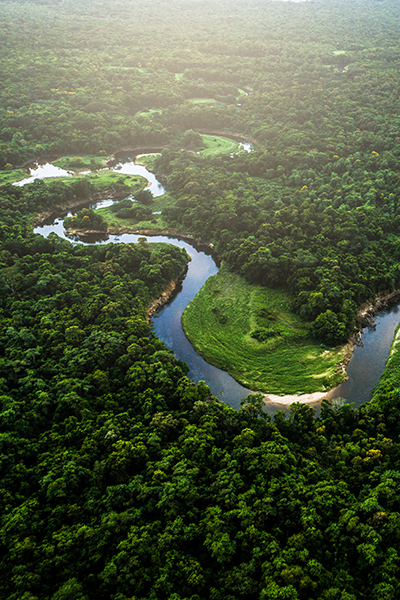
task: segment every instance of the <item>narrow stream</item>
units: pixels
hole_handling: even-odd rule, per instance
[[[183,310],[200,289],[207,279],[218,272],[218,268],[211,254],[207,250],[197,248],[185,241],[164,236],[148,236],[148,242],[166,242],[186,249],[191,258],[187,274],[177,294],[153,319],[155,333],[179,358],[187,363],[190,369],[189,376],[196,383],[201,380],[205,381],[215,395],[235,408],[240,408],[240,400],[253,392],[237,383],[228,373],[206,362],[194,349],[184,334],[181,324],[181,318]],[[376,327],[366,328],[362,335],[362,345],[356,347],[347,369],[349,379],[326,395],[330,399],[341,397],[348,402],[354,402],[359,405],[371,399],[373,390],[377,384],[384,369],[395,330],[400,321],[400,313],[397,307],[389,311],[382,311],[376,315]],[[136,243],[140,235],[133,234],[111,235],[96,235],[73,239],[65,234],[62,217],[56,217],[49,223],[36,227],[34,231],[46,237],[52,232],[74,243],[96,244],[117,243]],[[113,165],[113,170],[123,173],[138,174],[147,178],[151,184],[150,188],[154,195],[161,195],[165,190],[152,174],[143,165],[136,165],[132,159]],[[36,167],[39,171],[30,172],[30,177],[17,183],[21,185],[31,182],[37,172],[41,176],[54,176],[52,165],[44,164]],[[267,406],[267,411],[288,410],[285,406],[270,402]],[[92,205],[93,209],[108,206],[114,201],[110,199]]]

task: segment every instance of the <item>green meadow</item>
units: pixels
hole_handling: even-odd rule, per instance
[[[307,325],[290,310],[290,296],[283,291],[250,285],[242,278],[228,271],[223,265],[218,274],[209,278],[199,293],[189,304],[183,313],[182,322],[185,333],[197,351],[209,362],[229,372],[237,381],[253,390],[283,395],[309,393],[328,390],[338,384],[345,377],[339,365],[344,356],[343,348],[327,349],[309,338]]]
[[[111,156],[81,155],[83,156],[64,156],[52,162],[54,165],[67,170],[70,170],[74,172],[78,172],[82,170],[94,170],[104,168],[107,161],[111,159]]]
[[[151,153],[147,154],[139,155],[135,160],[135,164],[139,164],[144,166],[151,171],[153,169],[156,158],[159,156],[159,153]]]
[[[187,101],[191,104],[209,104],[216,103],[216,100],[212,98],[192,98]]]
[[[67,184],[79,180],[85,179],[91,183],[94,187],[95,191],[100,193],[110,191],[111,193],[124,191],[128,195],[143,188],[147,185],[147,181],[145,178],[138,175],[122,174],[106,169],[95,171],[84,175],[77,174],[67,177],[48,178],[44,179],[45,183],[57,181]]]
[[[206,135],[202,135],[203,141],[205,145],[204,149],[200,151],[201,155],[206,156],[213,156],[219,154],[233,154],[239,152],[241,148],[240,143],[228,138],[220,136]]]
[[[49,177],[44,179],[45,184],[50,184],[55,181],[62,183],[69,184],[75,181],[84,179],[89,181],[94,187],[97,192],[102,192],[111,189],[117,191],[123,186],[125,188],[127,195],[144,188],[147,184],[147,179],[139,175],[123,174],[103,168],[107,158],[90,156],[81,158],[73,157],[63,157],[51,163],[55,165],[73,171],[73,175],[62,177]],[[10,171],[4,171],[0,172],[0,184],[13,183],[30,176],[21,169],[15,169]],[[98,170],[93,170],[88,173],[81,173],[80,171],[88,169],[96,163]]]
[[[10,170],[5,170],[0,172],[0,185],[16,182],[28,177],[27,173],[22,169],[14,169]]]
[[[111,211],[110,207],[101,208],[96,211],[100,214],[107,223],[108,229],[110,231],[115,231],[122,228],[134,231],[138,229],[154,229],[159,230],[168,228],[169,224],[163,220],[162,212],[167,205],[171,202],[171,200],[167,193],[163,195],[155,198],[149,206],[153,213],[149,219],[141,221],[137,221],[130,218],[124,218],[124,219],[117,217],[115,213]]]

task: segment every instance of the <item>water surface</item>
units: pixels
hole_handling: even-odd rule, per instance
[[[342,397],[349,402],[353,402],[358,406],[368,401],[372,398],[374,388],[378,384],[388,358],[395,331],[400,321],[400,314],[399,307],[395,306],[389,310],[381,311],[375,316],[375,326],[364,329],[362,333],[361,344],[356,346],[351,360],[347,368],[348,379],[326,395],[330,399]]]
[[[19,186],[23,186],[30,183],[33,183],[35,179],[39,179],[59,177],[69,177],[75,174],[71,171],[67,171],[48,162],[42,163],[37,162],[26,168],[29,173],[29,177],[14,183],[13,185]]]
[[[142,165],[134,163],[134,158],[126,161],[113,161],[112,166],[105,167],[96,171],[109,170],[122,174],[137,175],[144,177],[149,182],[147,187],[152,193],[155,198],[165,193],[165,189],[156,178],[154,174],[149,171]],[[90,171],[78,172],[71,170],[66,170],[56,166],[48,162],[36,162],[28,166],[29,177],[14,183],[17,186],[23,186],[30,183],[33,183],[35,179],[39,179],[61,177],[70,177],[74,175],[84,175],[90,173]]]
[[[185,307],[198,292],[208,278],[218,272],[218,268],[210,252],[197,248],[183,240],[162,236],[147,236],[148,242],[153,243],[161,242],[173,244],[185,249],[191,258],[186,276],[173,300],[163,307],[152,319],[156,335],[165,342],[168,348],[172,349],[177,357],[186,362],[190,370],[188,376],[197,383],[202,380],[209,385],[211,392],[235,408],[240,408],[240,400],[253,392],[242,386],[237,382],[226,372],[206,362],[194,349],[184,334],[181,323],[181,316]],[[95,234],[83,237],[72,238],[66,235],[62,218],[57,218],[51,223],[36,227],[33,231],[46,237],[52,232],[67,240],[82,244],[131,243],[137,243],[138,239],[144,236],[139,234],[103,235]]]
[[[218,267],[209,251],[195,247],[186,241],[180,239],[163,236],[148,236],[148,242],[164,242],[176,245],[185,249],[191,258],[186,276],[178,292],[170,303],[163,307],[153,319],[155,332],[175,354],[178,358],[186,362],[189,367],[189,377],[196,382],[204,380],[214,394],[235,408],[240,407],[240,400],[253,392],[237,383],[228,373],[206,362],[194,349],[184,334],[181,323],[182,311],[194,297],[208,278],[218,272]],[[371,399],[374,388],[377,384],[384,369],[395,330],[400,321],[400,313],[397,307],[389,311],[382,311],[376,315],[375,328],[366,328],[362,335],[362,345],[356,347],[347,369],[349,379],[326,395],[330,399],[341,397],[348,402],[354,402],[359,405]],[[101,234],[73,238],[66,236],[62,217],[58,216],[39,227],[35,228],[35,232],[47,236],[52,232],[72,242],[88,244],[125,243],[136,243],[142,235],[130,234],[113,235]],[[151,181],[153,195],[161,195],[165,190],[153,175],[142,165],[136,165],[132,159],[123,161],[122,159],[110,168],[123,173],[140,175]],[[273,413],[276,409],[287,410],[287,407],[269,402],[266,410]],[[95,209],[113,204],[112,198],[90,205]]]

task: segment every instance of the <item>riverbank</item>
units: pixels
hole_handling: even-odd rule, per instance
[[[77,236],[81,237],[97,235],[113,235],[117,236],[125,234],[129,234],[153,237],[154,236],[164,236],[185,241],[193,245],[194,247],[212,252],[213,250],[213,244],[205,242],[199,237],[195,237],[181,232],[172,228],[155,229],[124,227],[112,227],[105,231],[90,229],[70,229],[65,231],[65,235],[71,237]]]
[[[336,357],[335,366],[328,364],[329,355],[332,350],[319,350],[319,354],[314,356],[309,352],[301,339],[295,349],[300,354],[299,358],[287,360],[281,351],[282,342],[280,338],[286,336],[281,333],[261,343],[248,334],[246,342],[260,348],[277,345],[276,355],[280,361],[283,357],[288,364],[288,368],[282,371],[281,366],[277,364],[277,374],[281,382],[287,383],[298,370],[306,372],[306,383],[312,384],[310,389],[302,385],[301,377],[295,383],[292,379],[291,389],[274,389],[270,387],[263,391],[267,404],[290,405],[293,401],[314,404],[320,402],[323,398],[334,393],[337,388],[336,383],[347,379],[346,368],[352,357],[354,348],[357,343],[356,335],[345,346],[333,350],[342,354]],[[109,225],[107,233],[93,230],[76,230],[67,232],[67,237],[79,236],[82,241],[89,243],[96,241],[107,242],[107,236],[121,236],[132,233],[137,236],[165,236],[186,241],[192,245],[205,248],[209,252],[213,250],[212,244],[204,243],[201,239],[172,228],[144,223],[135,224],[120,220],[123,225]],[[400,292],[392,292],[377,298],[375,302],[361,307],[357,319],[357,325],[361,327],[373,324],[375,312],[398,302],[400,298]],[[213,360],[199,348],[196,342],[192,339],[195,349],[211,364],[215,364],[231,374],[241,383],[251,389],[259,389],[258,382],[263,379],[261,372],[256,374],[256,386],[252,383],[246,373],[244,378],[239,378],[225,365]],[[97,193],[90,203],[98,202],[105,199],[116,199],[124,197],[126,193],[115,194],[115,190],[109,189],[101,197]],[[171,286],[162,297],[161,304],[157,303],[157,311],[174,296],[176,286]],[[296,329],[284,314],[280,322],[292,329]],[[66,204],[65,210],[83,206],[80,201]],[[156,200],[161,204],[168,202],[168,193]],[[154,213],[154,221],[159,221],[159,225],[163,224],[161,216]],[[326,361],[324,369],[317,367],[318,360]],[[40,219],[51,216],[51,212],[39,215]],[[228,344],[230,350],[235,344]],[[107,211],[107,208],[102,208],[101,211]],[[117,243],[119,239],[110,241]],[[157,208],[155,202],[153,210]],[[222,354],[226,354],[224,348]]]
[[[53,217],[58,216],[60,212],[64,213],[68,211],[81,209],[108,199],[111,199],[115,201],[120,200],[126,197],[126,192],[117,192],[113,189],[109,189],[98,193],[85,199],[75,199],[64,203],[57,207],[36,214],[33,223],[36,226]]]
[[[294,403],[298,402],[306,404],[315,404],[319,403],[327,396],[327,392],[313,392],[315,393],[297,395],[295,394],[286,395],[282,396],[274,394],[264,394],[264,400],[266,404],[270,403],[279,404],[283,406],[289,406]]]
[[[182,317],[183,329],[196,351],[210,363],[225,370],[241,384],[268,397],[281,398],[289,395],[293,401],[316,401],[345,379],[345,365],[351,353],[351,347],[324,348],[309,336],[308,328],[298,315],[290,311],[291,300],[288,294],[283,291],[248,284],[244,279],[231,272],[223,264],[217,276],[210,278],[197,295],[184,310]]]
[[[382,295],[378,295],[373,303],[367,303],[361,306],[357,314],[357,320],[361,328],[373,326],[374,324],[374,318],[377,312],[391,308],[391,307],[400,303],[400,290],[396,290]]]
[[[157,298],[152,301],[147,308],[146,313],[146,317],[148,322],[159,310],[169,302],[170,302],[178,290],[178,287],[185,275],[187,271],[187,267],[185,267],[177,278],[171,281],[166,287],[163,293]]]
[[[400,303],[400,290],[396,290],[385,294],[377,296],[374,302],[363,304],[359,309],[357,313],[356,319],[358,331],[351,336],[349,340],[343,347],[344,354],[343,359],[338,366],[345,376],[344,383],[348,380],[347,368],[353,357],[354,351],[357,345],[360,345],[361,336],[360,331],[367,327],[374,327],[375,323],[375,316],[381,311],[387,310]],[[324,392],[317,392],[313,394],[300,394],[282,396],[271,394],[264,394],[266,402],[272,402],[276,404],[289,405],[294,402],[300,402],[308,404],[314,404],[320,402],[323,398],[334,399],[336,393],[341,391],[344,382]],[[390,365],[393,355],[398,354],[398,347],[400,343],[400,325],[396,330],[391,346],[386,366],[382,374],[382,380],[396,380],[396,385],[400,385],[400,381],[397,375],[397,363],[400,363],[400,358],[396,357],[396,366]]]
[[[276,404],[280,404],[283,406],[288,406],[296,402],[313,405],[321,402],[325,398],[335,393],[335,390],[339,388],[341,383],[347,380],[348,376],[347,375],[346,369],[352,358],[355,346],[356,335],[350,337],[350,340],[345,345],[341,347],[343,351],[343,358],[337,366],[336,373],[344,375],[341,382],[330,389],[322,392],[315,392],[307,394],[293,394],[281,395],[265,393],[264,398],[266,403],[270,402]]]

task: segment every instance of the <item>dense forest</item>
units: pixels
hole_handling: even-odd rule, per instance
[[[148,318],[148,306],[184,274],[189,257],[176,246],[150,243],[84,245],[32,233],[39,215],[84,202],[97,191],[86,178],[15,186],[16,172],[32,159],[83,155],[70,166],[98,168],[100,159],[123,149],[164,148],[153,165],[170,198],[162,216],[172,228],[211,243],[227,267],[253,284],[285,289],[293,301],[293,307],[319,344],[337,345],[354,333],[359,305],[400,287],[399,174],[400,6],[393,0],[312,0],[308,2],[175,0],[150,2],[95,0],[0,0],[0,160],[0,599],[10,600],[396,600],[400,594],[400,365],[396,345],[372,401],[358,408],[342,402],[323,401],[318,415],[308,406],[295,402],[287,413],[265,414],[262,394],[248,396],[238,412],[211,395],[206,383],[195,384],[187,378],[188,369],[155,335]],[[150,215],[152,199],[135,180],[131,187],[116,179],[114,213],[125,220]],[[252,152],[205,153],[202,132],[253,142]],[[64,220],[67,227],[106,230],[107,222],[95,211],[84,208]]]

